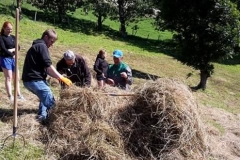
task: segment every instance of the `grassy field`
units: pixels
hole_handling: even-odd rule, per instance
[[[199,72],[189,67],[182,64],[174,58],[174,47],[170,42],[172,34],[168,32],[157,32],[151,24],[152,20],[146,20],[142,21],[138,24],[140,28],[135,36],[132,35],[131,24],[127,29],[129,35],[126,39],[118,36],[117,31],[120,23],[111,21],[108,18],[104,23],[105,30],[101,32],[95,32],[95,26],[96,18],[92,14],[86,15],[79,9],[71,18],[69,24],[61,25],[55,24],[53,20],[44,20],[39,12],[39,17],[34,22],[34,8],[24,2],[23,11],[23,18],[20,22],[20,29],[19,34],[21,49],[19,59],[19,68],[21,73],[24,57],[33,40],[40,37],[43,31],[48,28],[55,28],[59,36],[58,40],[50,50],[54,66],[61,57],[63,53],[68,49],[80,54],[86,59],[90,68],[92,68],[98,50],[103,48],[107,50],[108,54],[107,61],[112,63],[112,59],[111,54],[114,49],[121,49],[124,53],[124,60],[133,70],[134,82],[133,87],[148,80],[162,77],[166,77],[179,79],[186,83],[186,85],[193,86],[198,84],[199,80]],[[240,114],[240,110],[239,106],[240,102],[240,58],[223,63],[214,63],[215,67],[215,72],[213,76],[209,78],[206,91],[193,92],[199,104],[211,108],[219,108],[229,114]],[[15,24],[15,19],[11,16],[10,7],[11,2],[1,0],[0,5],[0,24],[7,20]],[[30,143],[26,149],[31,159],[42,159],[43,147],[38,147]],[[206,119],[205,122],[219,129],[222,135],[226,132],[221,124],[210,119]],[[17,154],[12,154],[5,150],[0,156],[4,155],[6,159],[18,159]],[[1,84],[0,82],[1,95],[5,97],[4,80],[3,74],[0,74]],[[11,127],[0,120],[0,130],[11,130]],[[22,92],[27,95],[28,91],[21,85]],[[3,108],[7,106],[6,102],[2,99]],[[58,90],[53,89],[57,97]],[[0,111],[0,118],[5,114]],[[188,73],[191,73],[191,76],[187,78]],[[37,154],[30,155],[33,152]],[[2,135],[0,135],[2,141]]]

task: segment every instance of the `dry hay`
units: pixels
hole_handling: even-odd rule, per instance
[[[48,130],[44,133],[46,139],[49,151],[59,154],[59,158],[64,159],[97,159],[101,160],[136,159],[143,159],[147,160],[152,159],[206,159],[206,148],[204,136],[198,116],[197,105],[188,87],[181,82],[175,80],[163,78],[156,81],[150,81],[135,89],[135,96],[129,96],[125,97],[119,96],[110,96],[103,94],[103,91],[125,94],[124,92],[115,88],[107,87],[103,90],[98,90],[95,88],[72,88],[64,90],[60,93],[60,100],[57,105],[57,107],[50,112],[50,122],[48,126]]]
[[[48,148],[50,152],[58,153],[61,159],[98,159],[111,160],[116,159],[116,160],[124,158],[125,159],[131,159],[124,153],[122,141],[117,130],[107,122],[109,115],[111,115],[112,108],[117,107],[117,97],[110,97],[104,94],[100,91],[93,88],[71,88],[66,90],[64,90],[60,93],[60,97],[61,101],[58,102],[57,107],[50,112],[50,122],[48,128],[48,132],[44,133],[45,137],[48,142]]]
[[[206,158],[206,151],[207,149],[202,129],[198,118],[197,105],[190,90],[186,85],[179,81],[171,79],[162,78],[155,81],[149,81],[134,91],[137,95],[132,101],[134,103],[118,111],[118,118],[115,119],[115,123],[118,127],[121,134],[124,139],[124,143],[127,150],[132,154],[139,159],[173,159],[177,157],[178,159],[186,157],[194,159],[202,159]]]

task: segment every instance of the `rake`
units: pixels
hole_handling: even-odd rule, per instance
[[[14,101],[13,118],[14,116],[13,123],[13,132],[11,136],[6,137],[1,148],[3,148],[7,146],[6,144],[10,144],[11,139],[12,137],[12,149],[14,149],[16,140],[17,136],[18,138],[19,136],[23,143],[23,147],[25,147],[25,141],[24,137],[20,134],[17,133],[17,109],[18,105],[17,101],[18,85],[18,73],[19,75],[18,66],[18,41],[19,37],[18,33],[19,23],[19,10],[20,9],[16,8],[16,31],[15,35],[16,39],[15,46],[15,72],[14,89]],[[10,147],[9,145],[8,147]]]

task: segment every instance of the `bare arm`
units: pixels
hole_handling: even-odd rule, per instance
[[[47,70],[48,75],[52,77],[57,79],[61,79],[63,76],[55,69],[53,65],[52,65],[48,67]]]
[[[67,85],[68,86],[72,85],[72,81],[69,79],[63,76],[55,69],[53,65],[52,65],[48,67],[47,70],[48,75],[59,80],[60,81],[61,81]]]

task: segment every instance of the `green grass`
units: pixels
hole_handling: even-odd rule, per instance
[[[152,19],[139,22],[140,27],[137,33],[137,36],[130,36],[126,39],[120,37],[116,34],[120,23],[108,19],[104,21],[104,25],[113,27],[101,32],[95,32],[94,26],[97,19],[90,13],[86,16],[79,8],[72,16],[76,19],[71,19],[70,24],[62,25],[55,25],[49,21],[47,22],[38,21],[34,22],[33,19],[29,19],[25,14],[24,17],[20,22],[20,36],[21,54],[24,55],[34,39],[39,38],[44,30],[48,28],[55,28],[59,36],[59,38],[54,47],[50,49],[53,55],[54,64],[60,58],[65,50],[70,49],[89,58],[89,65],[92,66],[98,49],[105,48],[109,54],[116,48],[122,49],[125,54],[124,60],[135,70],[147,75],[148,74],[160,77],[173,77],[178,78],[186,82],[189,86],[196,85],[199,81],[199,72],[187,66],[183,65],[178,61],[174,59],[171,55],[174,55],[174,46],[167,42],[172,37],[170,32],[157,32],[152,25]],[[240,100],[239,91],[240,67],[239,62],[233,65],[227,65],[215,63],[215,73],[208,81],[207,90],[197,95],[200,102],[206,105],[210,105],[218,108],[222,108],[229,112],[240,112],[237,106]],[[8,14],[1,16],[0,21],[1,25],[5,20],[9,20],[14,23],[15,21],[8,11]],[[12,3],[6,0],[0,2],[0,10],[3,10]],[[24,3],[25,10],[35,10],[33,7],[26,3]],[[140,83],[145,80],[135,76],[135,83]],[[152,39],[146,39],[146,34],[155,35]],[[22,65],[24,56],[20,56],[20,68]],[[186,79],[187,73],[193,73],[190,78]],[[112,62],[111,56],[107,56],[107,61]],[[159,41],[158,39],[159,34],[163,38]],[[83,22],[82,24],[78,24],[78,22]],[[85,26],[86,24],[90,24],[90,26]]]
[[[125,39],[117,36],[117,31],[120,23],[108,20],[103,22],[107,29],[101,32],[95,32],[94,25],[97,19],[91,13],[87,16],[82,13],[80,9],[72,16],[76,19],[71,19],[70,24],[62,25],[54,24],[53,20],[45,22],[44,20],[34,22],[32,12],[29,12],[29,15],[24,15],[24,18],[20,22],[20,41],[21,49],[19,59],[19,63],[20,73],[21,73],[24,57],[33,40],[37,38],[40,38],[43,31],[48,28],[55,28],[58,34],[59,38],[55,45],[50,49],[52,56],[53,64],[62,57],[63,52],[70,49],[88,59],[89,66],[91,69],[98,50],[104,48],[109,53],[107,59],[110,63],[112,62],[111,53],[116,47],[124,51],[124,61],[130,65],[135,72],[145,76],[149,75],[152,76],[176,78],[181,80],[190,86],[197,85],[199,81],[199,72],[189,67],[182,64],[173,57],[174,53],[174,47],[169,41],[173,35],[169,32],[157,32],[151,24],[153,20],[143,20],[138,24],[140,28],[135,36],[131,36],[131,25],[126,28],[130,36]],[[240,110],[239,106],[240,102],[240,91],[239,87],[240,71],[240,61],[236,59],[234,64],[214,63],[215,67],[215,72],[213,76],[209,78],[206,91],[199,91],[193,93],[199,103],[206,106],[223,109],[227,112],[239,114]],[[5,0],[0,2],[0,11],[3,11],[0,17],[0,24],[7,20],[15,23],[15,19],[11,16],[7,6],[13,2]],[[43,148],[34,147],[34,145],[28,144],[25,150],[24,156],[27,155],[32,159],[39,159],[43,153]],[[9,151],[3,151],[0,155],[8,159],[16,159],[18,156],[18,151],[14,152],[14,154]],[[146,81],[148,79],[138,76],[134,76],[134,87]],[[220,124],[211,121],[210,123],[217,128],[220,132],[224,134],[224,130]],[[24,2],[24,7],[30,11],[35,9]],[[185,78],[188,73],[193,74],[189,78]],[[0,77],[3,83],[3,75],[0,73]],[[53,89],[54,93],[57,94],[57,90]],[[147,40],[146,38],[149,33],[149,37]],[[4,124],[0,123],[0,127]]]
[[[209,121],[208,122],[208,123],[215,127],[220,133],[222,136],[225,132],[225,130],[223,126],[215,121],[211,120]]]
[[[174,54],[174,46],[169,45],[167,41],[170,39],[172,34],[168,32],[157,32],[151,24],[153,20],[144,20],[139,23],[140,27],[137,36],[130,36],[126,39],[117,36],[116,34],[119,24],[120,23],[108,20],[104,21],[104,25],[113,27],[101,32],[95,32],[93,27],[96,20],[96,18],[90,13],[86,15],[82,13],[81,9],[78,9],[73,15],[72,24],[63,26],[61,25],[55,25],[50,22],[47,23],[40,21],[35,22],[24,14],[24,18],[20,22],[20,44],[22,47],[21,54],[24,55],[34,39],[39,38],[44,30],[48,28],[55,28],[59,36],[59,38],[54,47],[51,48],[54,63],[61,57],[63,52],[68,49],[71,49],[89,58],[91,67],[99,49],[104,48],[110,53],[117,48],[122,49],[125,54],[125,61],[134,69],[144,74],[149,74],[161,77],[175,77],[183,80],[189,85],[196,85],[199,81],[199,72],[183,65],[172,57],[170,56]],[[210,105],[215,107],[222,108],[229,112],[235,112],[239,113],[238,105],[240,100],[239,87],[240,71],[240,67],[239,63],[226,65],[217,63],[214,63],[215,67],[215,74],[208,80],[207,91],[198,94],[200,102],[206,105]],[[9,14],[1,16],[0,21],[1,25],[5,20],[9,20],[14,23],[14,19],[9,12],[5,12]],[[0,2],[0,10],[3,10],[12,3],[6,0]],[[23,8],[31,10],[36,10],[25,2]],[[140,83],[145,80],[135,76],[135,82]],[[146,34],[156,35],[153,39],[146,39]],[[22,66],[24,56],[20,56],[20,66]],[[187,73],[193,73],[191,77],[187,79],[186,78]],[[107,56],[107,61],[112,62],[111,56]],[[162,40],[158,40],[159,33],[163,38]],[[93,26],[83,26],[90,23]],[[76,22],[84,22],[83,24],[79,24]],[[114,34],[109,33],[111,32],[115,32]]]
[[[163,32],[155,30],[153,25],[151,24],[155,21],[153,19],[145,18],[144,18],[139,21],[140,22],[134,23],[130,23],[126,25],[126,27],[128,35],[135,35],[142,38],[146,38],[156,40],[162,40],[171,39],[172,37],[172,33],[165,31],[167,32]],[[97,17],[94,16],[90,10],[86,16],[85,13],[81,10],[83,9],[78,9],[71,15],[75,18],[82,19],[96,23],[97,21]],[[102,24],[118,32],[120,24],[118,21],[113,21],[108,18]],[[134,26],[137,25],[139,29],[137,30],[136,35],[134,31],[133,33],[132,27]]]
[[[10,141],[9,144],[9,145],[4,146],[4,147],[0,152],[0,159],[13,160],[21,160],[25,159],[29,160],[34,159],[41,159],[45,153],[43,152],[45,152],[42,146],[42,148],[33,144],[26,144],[24,147],[24,142],[21,140],[19,140],[19,137],[16,137],[15,141],[13,144],[13,139],[9,139],[6,141]]]

